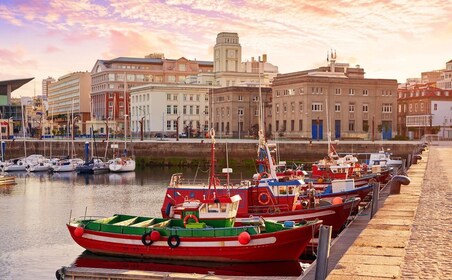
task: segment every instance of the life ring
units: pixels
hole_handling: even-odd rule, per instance
[[[166,205],[165,214],[166,216],[172,218],[171,211],[173,206],[174,206],[172,202],[170,202]]]
[[[199,222],[198,217],[192,214],[190,214],[185,216],[183,221],[184,225],[185,228],[187,224],[189,219],[191,219],[195,220],[196,224],[197,223]]]
[[[269,193],[263,192],[259,194],[258,198],[258,202],[263,205],[267,205],[269,203],[270,199],[268,194]]]
[[[143,245],[148,246],[150,246],[153,242],[153,240],[149,239],[149,240],[146,238],[150,237],[151,233],[152,232],[147,232],[149,233],[144,233],[142,236],[142,241]]]
[[[177,235],[170,235],[168,238],[167,243],[170,248],[175,248],[179,246],[180,244],[180,237]]]

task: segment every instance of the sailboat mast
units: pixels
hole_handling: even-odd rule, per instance
[[[123,96],[124,104],[124,138],[125,136],[124,145],[124,151],[126,154],[127,148],[127,108],[128,110],[127,103],[127,76],[125,72],[124,79],[124,98]]]
[[[26,148],[26,138],[25,140],[26,135],[25,120],[25,116],[24,111],[25,107],[23,103],[22,104],[22,99],[21,97],[22,117],[22,122],[23,136],[24,152],[24,156],[27,157]]]

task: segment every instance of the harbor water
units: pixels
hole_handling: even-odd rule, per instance
[[[167,185],[172,173],[183,172],[186,178],[208,178],[206,170],[155,168],[149,168],[130,173],[118,174],[114,173],[82,176],[75,173],[16,173],[16,185],[8,186],[0,186],[0,279],[55,279],[55,272],[62,267],[84,264],[95,266],[103,264],[111,268],[154,270],[182,270],[187,273],[215,273],[216,269],[226,270],[216,274],[236,275],[237,271],[243,270],[250,274],[253,269],[262,274],[262,266],[236,266],[229,268],[213,265],[158,262],[147,265],[133,260],[102,258],[88,254],[72,240],[66,226],[70,218],[88,215],[110,216],[117,213],[147,216],[161,216],[160,210]],[[299,273],[299,265],[295,264],[286,264],[286,271],[269,270],[274,274]],[[233,175],[237,178],[250,178],[253,170],[247,172]],[[289,267],[294,268],[290,272]]]

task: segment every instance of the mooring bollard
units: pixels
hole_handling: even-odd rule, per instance
[[[372,186],[373,191],[371,208],[370,219],[372,219],[378,209],[378,204],[380,188],[380,184],[377,182],[373,182],[375,183],[372,183],[373,188]]]
[[[318,250],[316,262],[315,280],[323,280],[327,278],[328,272],[328,260],[330,249],[331,235],[332,231],[332,227],[323,225],[320,227],[319,238]]]
[[[390,184],[391,184],[390,193],[391,194],[400,194],[401,185],[409,185],[410,183],[410,178],[406,176],[402,175],[397,175],[392,178]]]

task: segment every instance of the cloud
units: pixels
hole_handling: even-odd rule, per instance
[[[61,49],[54,46],[47,46],[44,52],[49,54],[50,53],[54,53],[63,51]]]

